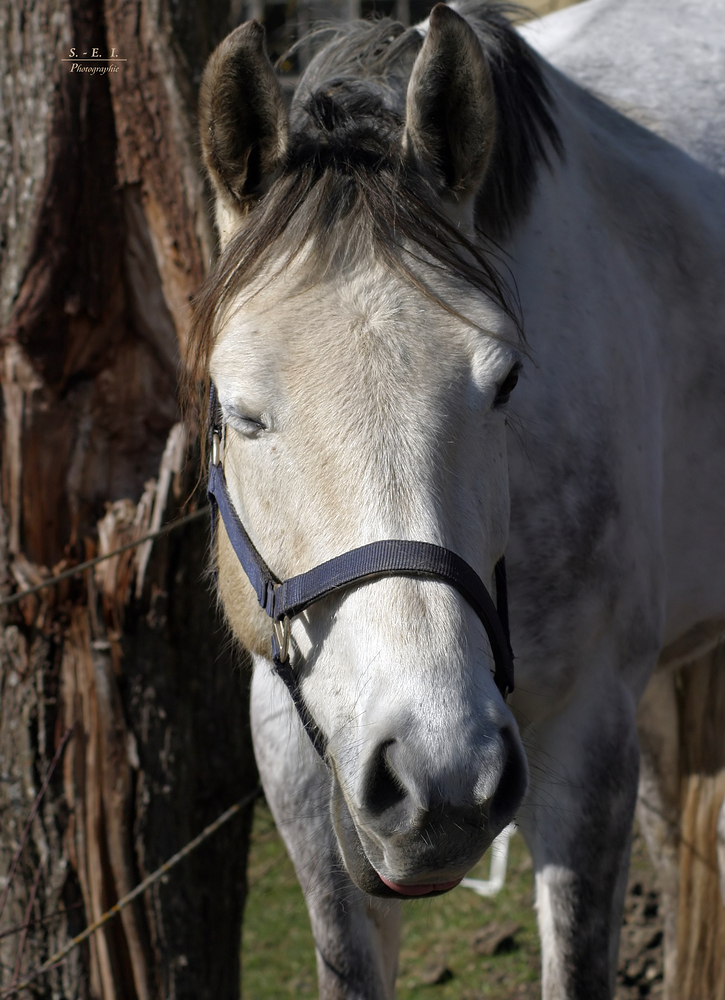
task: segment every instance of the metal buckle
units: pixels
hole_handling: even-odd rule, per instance
[[[288,659],[289,649],[290,627],[290,621],[289,617],[285,615],[282,621],[273,620],[273,628],[279,652],[279,661],[283,663]]]

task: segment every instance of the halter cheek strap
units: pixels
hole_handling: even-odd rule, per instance
[[[271,572],[249,537],[231,501],[221,461],[221,416],[213,383],[210,392],[210,434],[211,456],[208,487],[213,547],[218,513],[241,565],[256,593],[260,604],[272,621],[272,653],[274,669],[287,686],[301,720],[315,749],[324,761],[327,741],[312,718],[302,696],[298,679],[290,664],[288,653],[290,619],[325,597],[363,582],[396,575],[439,580],[448,584],[464,597],[479,617],[487,634],[495,663],[494,680],[504,698],[514,689],[513,655],[509,635],[505,564],[502,557],[494,568],[498,610],[481,579],[468,563],[452,551],[430,543],[405,540],[383,540],[359,547],[318,565],[308,572],[281,581]]]

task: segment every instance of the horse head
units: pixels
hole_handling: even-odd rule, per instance
[[[286,579],[354,548],[383,539],[409,539],[440,545],[465,559],[488,585],[506,546],[509,510],[505,429],[507,404],[522,358],[519,331],[501,281],[474,233],[474,206],[496,138],[496,109],[490,75],[473,31],[455,12],[441,4],[434,9],[427,34],[407,33],[394,41],[408,82],[397,87],[382,75],[360,82],[329,65],[309,69],[288,114],[278,80],[265,53],[263,28],[252,21],[234,31],[212,55],[202,83],[200,110],[203,156],[214,191],[222,253],[196,305],[195,365],[215,382],[224,426],[224,471],[232,504],[254,545],[278,579]],[[313,604],[291,621],[291,662],[307,709],[326,739],[334,824],[345,866],[358,887],[374,895],[422,895],[444,891],[460,881],[515,813],[527,786],[527,767],[515,721],[493,680],[490,644],[477,614],[456,590],[441,580],[391,576],[359,583]],[[215,552],[221,597],[232,629],[263,671],[270,665],[270,622],[220,525]]]

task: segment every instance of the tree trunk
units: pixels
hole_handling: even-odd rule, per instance
[[[665,1000],[725,1000],[725,891],[721,890],[719,874],[725,870],[725,708],[725,643],[678,669],[665,666],[655,672],[641,702],[638,718],[642,754],[638,816],[657,871],[664,920]]]
[[[681,768],[679,859],[679,901],[677,945],[677,983],[675,995],[682,1000],[725,1000],[725,898],[721,895],[718,874],[718,817],[725,804],[725,645],[720,645],[715,651],[699,659],[683,672],[679,682],[678,698],[680,710]]]
[[[195,90],[205,58],[229,28],[229,1],[182,0],[168,7],[148,0],[24,0],[0,7],[0,325],[3,333],[0,373],[3,395],[2,510],[0,514],[0,591],[3,596],[133,538],[197,505],[194,430],[180,423],[175,384],[189,321],[189,302],[203,277],[213,244],[197,162],[194,119]],[[1,881],[0,933],[30,922],[28,930],[0,937],[0,983],[30,972],[257,783],[249,736],[246,663],[229,646],[205,573],[209,530],[203,520],[112,559],[74,579],[0,610],[0,872],[6,873],[22,845],[15,877]],[[239,948],[250,808],[24,994],[110,1000],[237,997],[239,993]],[[61,754],[25,840],[22,831],[57,750]]]

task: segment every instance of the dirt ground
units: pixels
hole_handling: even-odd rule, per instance
[[[663,922],[654,872],[642,837],[635,828],[630,871],[621,936],[616,1000],[634,1000],[641,997],[647,997],[651,1000],[660,1000],[663,993]]]

